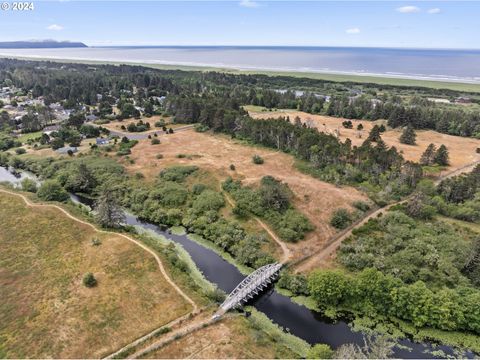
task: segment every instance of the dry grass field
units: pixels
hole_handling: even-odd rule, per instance
[[[143,140],[133,148],[131,157],[135,164],[125,164],[132,173],[140,172],[148,179],[154,179],[163,168],[176,164],[195,165],[212,174],[217,180],[218,184],[229,176],[242,180],[244,184],[257,184],[263,176],[270,175],[287,183],[295,195],[294,204],[316,226],[316,230],[309,234],[306,240],[298,243],[288,245],[296,254],[300,255],[319,248],[335,231],[329,224],[331,214],[338,207],[350,208],[351,204],[357,200],[366,200],[365,196],[355,189],[350,187],[338,187],[321,181],[298,171],[295,167],[293,157],[284,153],[262,148],[245,145],[224,135],[212,135],[208,133],[198,133],[192,130],[160,136],[161,144],[152,146],[148,140]],[[255,165],[252,161],[253,154],[259,154],[266,162],[262,165]],[[229,169],[230,163],[235,165],[235,172]],[[164,155],[162,159],[157,159],[158,154]],[[179,158],[179,153],[186,157]]]
[[[126,119],[121,121],[112,121],[109,123],[101,125],[101,126],[106,128],[110,130],[119,131],[123,131],[120,126],[125,126],[126,128],[129,124],[133,123],[137,124],[136,123],[141,120],[131,118],[130,119]],[[167,124],[169,120],[160,116],[156,115],[149,118],[143,118],[141,119],[144,123],[149,122],[152,129],[146,132],[149,132],[162,129],[160,128],[155,127],[155,122],[159,121],[160,120],[164,120]]]
[[[289,349],[274,343],[260,330],[255,330],[250,328],[245,318],[238,317],[234,318],[227,318],[218,323],[196,331],[180,339],[170,343],[153,352],[146,355],[145,358],[157,358],[170,359],[183,358],[206,359],[258,359],[263,358],[267,359],[280,358],[295,358],[296,354],[292,353]]]
[[[185,126],[185,124],[177,124],[171,123],[171,118],[157,115],[154,115],[150,117],[143,117],[140,119],[135,119],[131,118],[120,121],[112,121],[106,124],[101,125],[101,126],[113,131],[122,132],[130,134],[146,134],[161,131],[163,127],[156,127],[155,124],[158,121],[164,121],[167,127],[174,129],[178,127]],[[141,132],[129,132],[121,129],[122,126],[128,127],[129,124],[134,123],[138,123],[141,119],[144,123],[149,122],[152,129],[147,131]]]
[[[118,236],[98,233],[87,226],[71,220],[55,208],[29,208],[19,197],[0,193],[0,358],[95,358],[107,355],[144,334],[190,311],[191,307],[165,280],[152,256],[136,245]],[[81,283],[85,272],[92,272],[99,282],[95,288],[87,288]],[[101,240],[100,246],[92,246],[93,237]]]
[[[437,147],[443,144],[447,147],[450,153],[450,159],[451,165],[448,171],[457,169],[475,161],[480,160],[480,154],[476,154],[476,149],[480,147],[480,140],[443,134],[429,130],[416,131],[417,135],[417,145],[407,145],[399,143],[399,138],[401,133],[401,129],[390,129],[382,134],[382,139],[390,146],[395,146],[403,155],[407,160],[418,161],[428,145],[433,142]],[[338,129],[342,142],[349,137],[354,145],[359,145],[364,141],[372,127],[377,123],[386,122],[381,120],[374,122],[366,120],[351,120],[353,124],[353,129],[345,129],[341,123],[347,119],[318,115],[312,115],[307,113],[291,110],[281,110],[273,112],[256,112],[250,111],[250,115],[255,118],[260,119],[274,118],[281,116],[289,116],[292,123],[297,115],[302,122],[306,122],[309,126],[315,126],[320,131],[334,134]],[[365,127],[361,134],[362,138],[358,138],[358,132],[355,127],[360,123]]]

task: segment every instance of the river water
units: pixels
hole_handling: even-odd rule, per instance
[[[324,316],[320,313],[309,309],[294,302],[288,297],[280,294],[272,288],[251,301],[251,305],[268,316],[274,322],[296,336],[303,339],[311,344],[320,343],[326,343],[335,349],[345,343],[355,343],[359,345],[364,345],[364,337],[362,333],[353,331],[345,320],[339,320],[334,322]],[[233,290],[245,277],[236,267],[225,260],[215,252],[190,239],[187,235],[176,235],[164,230],[156,225],[142,221],[130,214],[126,214],[126,224],[134,226],[138,226],[144,229],[152,231],[182,245],[189,254],[197,266],[208,280],[227,293]],[[453,349],[447,346],[434,346],[428,343],[417,343],[405,339],[398,342],[401,346],[395,348],[394,356],[398,358],[436,358],[430,352],[434,350],[441,350],[446,354],[453,355]],[[0,167],[0,182],[5,181],[17,183],[21,180],[13,175],[4,168]],[[71,194],[72,200],[89,206],[93,205],[93,200]],[[473,358],[475,354],[467,353],[466,357]],[[28,176],[22,173],[21,177]]]

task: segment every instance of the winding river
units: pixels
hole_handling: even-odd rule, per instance
[[[309,309],[292,301],[289,297],[282,295],[271,288],[251,301],[251,305],[268,316],[271,320],[296,336],[311,344],[320,343],[327,343],[334,349],[346,343],[355,343],[361,346],[365,345],[363,333],[353,331],[345,320],[332,321],[320,313]],[[233,265],[225,260],[214,251],[192,240],[186,235],[176,235],[162,229],[156,225],[141,221],[131,214],[127,214],[126,221],[127,225],[137,226],[154,232],[182,245],[189,254],[197,266],[208,280],[227,293],[233,290],[236,286],[245,276]],[[399,346],[395,347],[394,356],[398,358],[437,358],[430,352],[441,350],[447,355],[455,356],[452,348],[441,345],[436,346],[429,343],[416,343],[408,339],[398,341]],[[17,177],[4,168],[0,167],[0,182],[5,181],[17,184],[26,177],[32,178],[32,174],[20,173]],[[71,194],[72,200],[90,206],[92,205],[92,200]],[[463,355],[469,358],[474,358],[474,354],[469,352]]]

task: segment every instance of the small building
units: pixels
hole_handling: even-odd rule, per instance
[[[471,99],[467,97],[459,97],[455,99],[455,103],[464,104],[471,103]]]
[[[59,103],[53,103],[49,105],[49,108],[55,111],[62,111],[64,110],[63,106]]]
[[[436,103],[442,103],[449,104],[450,102],[450,100],[442,98],[427,98],[428,100],[433,102]]]
[[[62,154],[68,154],[71,150],[71,153],[76,153],[78,151],[77,147],[66,146],[61,148],[60,148],[56,150],[57,153]]]
[[[104,145],[108,145],[110,141],[108,140],[110,139],[104,138],[97,138],[96,141],[96,145],[100,146]]]
[[[57,131],[61,128],[60,127],[59,125],[52,125],[48,126],[44,128],[43,129],[44,134],[46,132],[52,132]]]

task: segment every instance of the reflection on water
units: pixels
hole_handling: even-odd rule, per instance
[[[0,167],[0,182],[7,182],[12,184],[16,187],[19,186],[22,181],[27,178],[34,180],[35,178],[34,176],[25,172],[16,170],[12,168],[8,169],[4,167]]]

